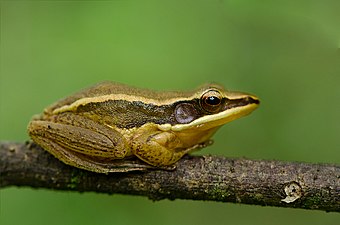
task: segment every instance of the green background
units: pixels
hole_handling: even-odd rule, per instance
[[[340,1],[239,1],[235,0],[185,1],[1,1],[1,21],[0,140],[27,141],[26,126],[31,116],[42,111],[45,106],[75,91],[103,80],[112,80],[137,86],[161,90],[168,89],[186,90],[211,81],[221,83],[230,89],[250,92],[259,96],[262,100],[260,108],[250,116],[224,126],[215,136],[215,145],[196,154],[210,154],[257,159],[271,159],[297,161],[340,163],[340,118]],[[12,187],[0,190],[0,224],[171,224],[339,224],[340,215],[335,213],[221,203],[183,200],[153,202],[143,197],[86,193],[60,192],[38,189]]]

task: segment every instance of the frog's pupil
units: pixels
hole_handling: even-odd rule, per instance
[[[221,101],[220,98],[219,98],[215,96],[210,96],[206,99],[206,103],[210,105],[219,105]]]

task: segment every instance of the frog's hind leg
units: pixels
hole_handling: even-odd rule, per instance
[[[98,173],[122,172],[137,171],[144,171],[153,167],[144,163],[139,160],[127,159],[129,160],[114,160],[107,158],[89,157],[73,151],[68,150],[54,142],[50,142],[43,138],[37,137],[33,139],[39,146],[46,150],[64,163],[82,169]],[[54,149],[52,151],[46,149]],[[58,152],[58,154],[55,153]],[[102,161],[102,163],[99,162]]]
[[[29,126],[29,133],[35,143],[36,143],[66,164],[87,170],[100,173],[117,172],[122,172],[136,170],[144,170],[145,165],[135,163],[134,166],[130,163],[117,160],[125,157],[128,150],[124,139],[113,135],[111,135],[117,138],[109,138],[100,133],[94,132],[88,129],[65,124],[54,123],[47,121],[32,121]],[[110,130],[111,133],[116,131]],[[35,129],[30,129],[32,126]]]

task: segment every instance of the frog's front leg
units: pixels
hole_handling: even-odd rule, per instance
[[[166,168],[176,162],[186,154],[193,151],[207,146],[210,142],[203,143],[197,144],[193,146],[188,147],[184,147],[184,145],[178,136],[174,133],[170,131],[155,131],[152,133],[141,134],[133,139],[131,148],[133,152],[137,157],[151,165],[158,167],[162,167]]]

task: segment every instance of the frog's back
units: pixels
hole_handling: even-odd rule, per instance
[[[189,91],[185,92],[181,91],[158,91],[150,90],[142,88],[138,88],[115,82],[106,81],[97,84],[93,86],[89,87],[58,101],[46,109],[45,112],[49,112],[61,106],[69,105],[78,100],[84,98],[92,98],[101,96],[106,95],[117,95],[122,94],[132,96],[138,96],[150,99],[154,99],[160,101],[171,98],[182,98],[188,97],[194,95],[196,91]]]
[[[94,97],[103,95],[118,94],[124,94],[134,96],[138,96],[146,98],[158,100],[162,100],[171,98],[188,97],[194,94],[196,91],[159,91],[151,90],[144,88],[139,88],[115,82],[106,81],[97,84],[84,90],[78,93],[82,96],[79,97]]]

